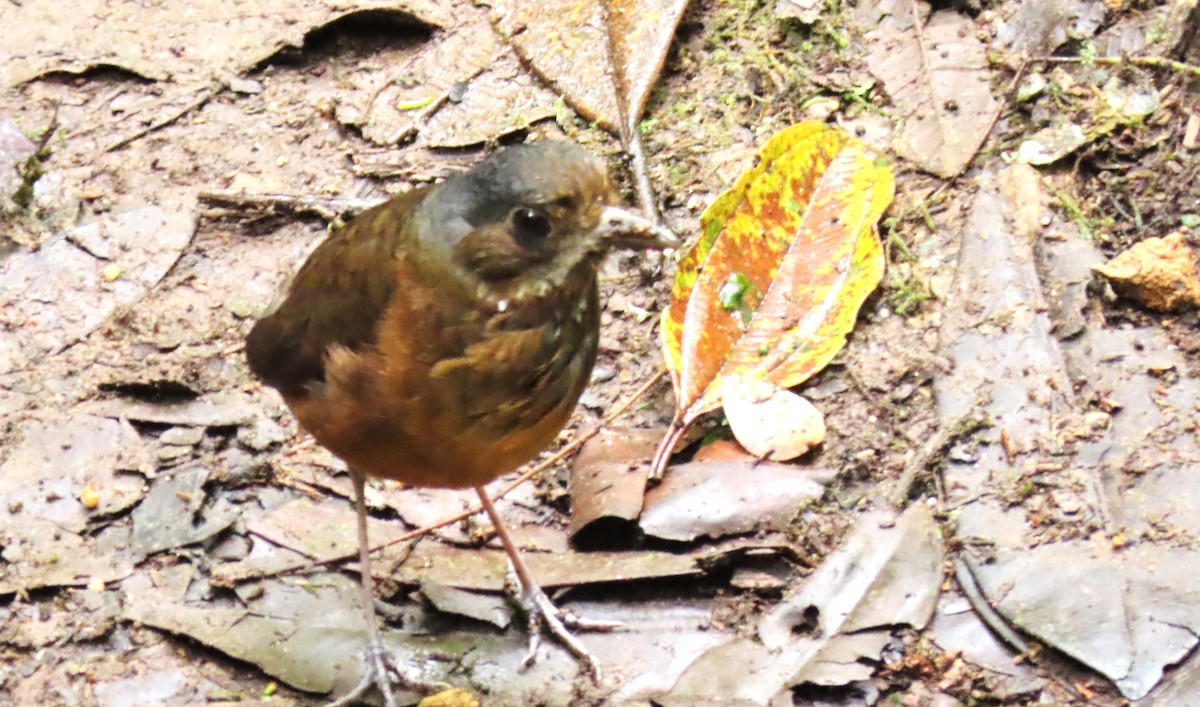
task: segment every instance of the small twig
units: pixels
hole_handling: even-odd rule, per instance
[[[935,456],[943,454],[958,441],[990,425],[987,415],[976,411],[970,411],[960,416],[948,425],[942,425],[934,435],[923,445],[919,451],[907,464],[896,482],[896,486],[887,499],[894,507],[902,507],[906,505],[913,486],[919,474],[928,469]]]
[[[1200,77],[1200,67],[1182,62],[1160,57],[1132,57],[1128,56],[1116,57],[1095,57],[1089,58],[1079,57],[1045,56],[1028,60],[1034,63],[1067,63],[1113,65],[1133,65],[1157,68],[1164,68]]]
[[[1030,648],[1027,642],[1014,630],[1007,623],[991,605],[983,595],[979,588],[975,577],[968,564],[961,557],[957,557],[953,559],[955,575],[961,590],[977,615],[998,637],[1020,654],[1028,653]]]
[[[492,496],[496,500],[502,498],[520,485],[540,474],[578,449],[624,413],[666,375],[666,370],[660,370],[629,397],[606,416],[595,426],[569,442],[549,457],[529,469],[512,482]],[[394,545],[419,538],[443,527],[457,523],[482,511],[482,505],[476,504],[461,512],[409,532],[382,544],[370,548],[369,552],[375,552]],[[255,574],[255,578],[269,577],[326,566],[357,557],[357,550],[351,552],[274,569],[266,572]]]
[[[261,193],[249,193],[230,191],[206,191],[198,194],[198,199],[207,203],[244,210],[280,209],[295,214],[312,213],[330,222],[338,221],[342,216],[354,216],[379,203],[380,199],[328,198],[323,199],[309,196]],[[221,216],[226,214],[219,210],[205,214],[209,216]]]
[[[175,122],[184,116],[202,107],[215,96],[228,87],[228,82],[218,80],[212,83],[200,91],[196,98],[179,109],[122,138],[106,148],[108,152],[116,151],[149,134]]]
[[[661,223],[661,218],[657,208],[656,199],[648,174],[644,149],[639,132],[634,128],[631,132],[627,147],[631,160],[630,167],[634,177],[639,205],[642,213],[656,224]]]
[[[977,155],[982,148],[997,123],[999,118],[1007,106],[1007,103],[1002,103],[993,114],[986,128],[979,137],[971,152],[972,155]],[[1007,89],[1004,93],[1005,97],[1011,97],[1014,93],[1028,65],[1028,61],[1023,61],[1017,70]]]
[[[640,210],[656,225],[661,225],[661,218],[656,205],[656,199],[647,172],[645,152],[637,126],[639,116],[632,113],[635,106],[631,106],[629,100],[629,82],[624,70],[625,64],[616,56],[617,46],[612,33],[613,28],[607,3],[600,3],[604,17],[603,24],[606,29],[608,58],[611,68],[612,86],[617,103],[619,124],[618,131],[624,149],[631,157],[630,167],[634,177]]]
[[[35,145],[35,155],[42,155],[50,141],[58,130],[59,126],[58,113],[58,107],[55,106],[48,125],[43,129]]]

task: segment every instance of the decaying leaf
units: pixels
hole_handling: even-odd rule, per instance
[[[146,206],[113,211],[52,239],[36,251],[17,253],[0,262],[0,326],[6,333],[0,340],[0,372],[6,373],[20,369],[47,354],[57,352],[92,332],[118,307],[133,304],[142,299],[174,265],[191,240],[196,224],[194,214]],[[121,269],[115,278],[104,270],[113,264]]]
[[[108,582],[124,578],[133,570],[130,555],[111,547],[100,550],[89,528],[98,517],[122,513],[143,499],[147,478],[152,472],[152,463],[139,435],[128,422],[81,415],[58,419],[32,419],[14,427],[13,439],[5,450],[6,457],[0,467],[0,539],[4,550],[0,563],[0,594],[29,591],[49,586],[83,586],[92,581]],[[82,497],[85,488],[95,494],[95,507],[90,507]]]
[[[607,549],[630,546],[635,535],[637,519],[642,510],[648,467],[647,461],[661,436],[661,430],[645,429],[606,429],[585,444],[572,466],[568,489],[571,501],[570,533],[575,547],[591,549]]]
[[[112,3],[102,0],[63,3],[52,0],[26,0],[7,4],[0,32],[0,86],[15,86],[51,72],[81,72],[100,65],[116,66],[152,80],[171,80],[179,84],[210,81],[211,77],[252,68],[286,46],[302,46],[305,33],[349,14],[368,11],[387,12],[431,26],[447,26],[452,16],[435,2],[424,0],[302,3],[271,1],[249,4],[228,0],[203,0],[190,4],[185,11],[171,3]],[[201,36],[204,41],[187,41]]]
[[[996,175],[980,175],[980,186],[964,226],[955,281],[941,327],[942,355],[956,365],[933,382],[943,425],[952,425],[965,414],[982,411],[994,422],[949,451],[943,472],[948,502],[955,507],[955,531],[966,551],[963,558],[986,598],[1004,619],[1111,680],[1129,700],[1139,700],[1152,690],[1167,669],[1195,650],[1200,629],[1200,597],[1193,575],[1199,558],[1195,548],[1164,541],[1155,531],[1167,523],[1176,537],[1200,533],[1200,488],[1194,481],[1200,450],[1195,434],[1195,411],[1200,409],[1200,385],[1189,370],[1188,362],[1163,331],[1148,327],[1110,327],[1089,317],[1074,335],[1060,342],[1054,335],[1043,290],[1071,280],[1079,263],[1098,257],[1093,245],[1070,224],[1059,224],[1054,238],[1038,238],[1043,263],[1035,263],[1034,242],[1011,226],[1015,205],[1001,185],[1029,167],[1015,165]],[[1179,379],[1165,387],[1161,376],[1172,369]]]
[[[501,0],[495,3],[493,16],[496,26],[526,62],[584,117],[613,132],[629,134],[642,112],[665,58],[687,0],[573,0],[557,3],[545,3],[516,0]]]
[[[399,58],[398,65],[385,72],[349,69],[342,79],[347,88],[336,110],[337,119],[345,124],[360,126],[364,137],[377,144],[388,146],[414,139],[420,146],[455,147],[477,144],[527,126],[531,123],[554,115],[555,95],[522,67],[518,56],[493,30],[483,10],[465,7],[458,9],[454,30],[432,38],[426,45]]]
[[[830,471],[744,459],[738,460],[695,462],[678,466],[661,484],[647,492],[640,524],[646,535],[675,542],[690,542],[703,535],[716,539],[738,534],[784,529],[794,517],[798,507],[820,498],[833,475]]]
[[[953,10],[943,10],[930,14],[927,3],[903,0],[885,1],[879,6],[885,17],[868,36],[871,47],[867,60],[870,70],[882,83],[896,105],[902,124],[896,147],[898,153],[936,175],[950,177],[959,174],[971,160],[991,126],[998,105],[991,88],[992,72],[989,68],[986,45],[976,37],[974,20]]]
[[[758,378],[784,389],[799,384],[824,367],[844,344],[865,298],[880,283],[885,263],[875,224],[892,199],[894,186],[891,168],[876,164],[860,142],[819,122],[805,122],[790,127],[773,136],[758,152],[758,164],[746,172],[701,215],[701,238],[680,257],[670,306],[662,315],[663,352],[676,392],[676,415],[670,432],[658,451],[653,470],[659,476],[678,437],[697,417],[721,405],[724,381],[732,376]],[[732,281],[741,291],[732,296],[727,285]]]
[[[932,615],[941,581],[943,545],[929,508],[917,503],[897,519],[882,511],[864,515],[847,541],[787,598],[764,617],[758,628],[759,642],[745,637],[716,646],[692,663],[660,703],[668,705],[690,705],[707,702],[704,698],[718,694],[730,704],[748,705],[791,704],[791,687],[801,684],[838,685],[871,677],[870,662],[878,661],[882,649],[892,636],[891,627],[902,624],[922,628]]]

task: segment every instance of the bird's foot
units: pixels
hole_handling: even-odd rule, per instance
[[[528,618],[529,650],[521,664],[523,670],[535,663],[544,625],[551,636],[561,644],[584,666],[595,682],[600,682],[602,677],[598,663],[579,639],[571,631],[610,631],[624,626],[622,622],[589,619],[579,616],[567,609],[558,609],[538,585],[530,587],[522,587],[518,599]],[[521,586],[519,582],[512,582],[512,586]],[[510,580],[517,579],[510,576]]]
[[[330,703],[327,707],[347,707],[356,703],[374,686],[378,689],[386,707],[398,707],[392,688],[393,683],[412,686],[413,682],[405,677],[402,671],[396,666],[392,655],[380,639],[375,638],[369,641],[366,653],[366,670],[361,681],[347,694]]]

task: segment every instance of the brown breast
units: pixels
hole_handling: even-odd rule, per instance
[[[500,312],[494,303],[475,301],[473,296],[407,268],[402,259],[397,268],[399,284],[377,331],[377,347],[362,352],[334,346],[325,362],[325,382],[284,395],[302,425],[333,452],[364,473],[420,486],[465,487],[480,485],[523,464],[551,443],[566,423],[588,381],[596,353],[600,317],[594,264],[584,263],[561,291],[536,301],[506,304]]]

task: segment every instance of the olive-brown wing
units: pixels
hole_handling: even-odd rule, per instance
[[[413,190],[364,212],[348,226],[333,233],[313,252],[294,278],[286,296],[277,309],[254,326],[246,340],[246,354],[252,372],[266,383],[286,393],[299,394],[311,383],[324,381],[326,355],[335,344],[355,352],[374,346],[378,324],[396,290],[395,262],[406,240],[411,239],[411,213],[424,194],[424,190]]]

